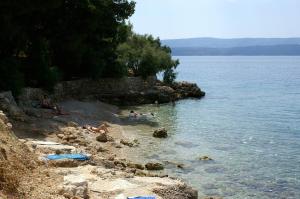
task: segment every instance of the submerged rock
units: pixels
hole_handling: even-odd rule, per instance
[[[145,168],[143,165],[134,163],[127,163],[127,167],[137,169],[144,170]]]
[[[185,167],[185,165],[181,163],[178,163],[170,161],[163,161],[163,162],[166,166],[167,168],[171,167],[169,168],[177,168],[184,169]]]
[[[160,138],[167,138],[168,137],[167,130],[165,128],[161,128],[156,130],[155,130],[153,134],[153,137]]]
[[[121,139],[120,142],[122,144],[129,147],[135,147],[139,145],[138,139],[137,141],[136,139],[132,141]]]
[[[213,160],[213,159],[207,156],[203,156],[199,158],[199,160],[204,161],[209,161]]]
[[[135,145],[131,142],[127,140],[121,139],[120,143],[127,146],[132,147]]]
[[[164,166],[162,164],[158,163],[147,163],[145,166],[147,170],[163,170],[164,168]]]

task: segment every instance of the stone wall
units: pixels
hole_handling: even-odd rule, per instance
[[[126,77],[118,79],[106,78],[97,80],[81,79],[83,80],[66,81],[62,82],[56,85],[52,94],[48,93],[38,88],[24,88],[20,96],[18,96],[18,100],[21,105],[31,105],[32,101],[40,101],[44,95],[48,95],[53,99],[57,101],[70,98],[82,100],[85,99],[97,99],[113,103],[119,99],[125,96],[132,95],[136,95],[141,93],[147,90],[154,88],[157,82],[157,78],[153,75],[145,80],[140,77]]]
[[[84,98],[89,95],[94,95],[92,96],[101,95],[119,95],[126,94],[132,92],[141,92],[145,90],[149,89],[155,86],[157,80],[156,77],[150,77],[145,80],[140,77],[126,77],[118,79],[108,78],[96,80],[83,80],[69,81],[63,82],[59,84],[55,87],[55,91],[54,93],[60,97],[59,95],[63,95],[75,98],[79,96]]]

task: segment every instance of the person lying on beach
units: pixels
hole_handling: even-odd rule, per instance
[[[84,125],[83,128],[88,130],[94,133],[100,133],[102,132],[109,133],[109,131],[107,127],[109,127],[105,124],[100,125],[99,127],[95,127],[88,125]]]

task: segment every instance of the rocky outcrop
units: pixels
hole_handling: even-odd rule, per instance
[[[23,89],[22,94],[17,98],[21,106],[33,106],[38,105],[44,95],[50,95],[54,101],[59,101],[65,99],[70,99],[89,100],[94,99],[113,104],[120,105],[134,105],[154,103],[156,101],[159,103],[167,103],[176,100],[187,98],[202,98],[205,94],[196,84],[185,82],[177,82],[171,85],[167,85],[160,81],[155,76],[151,76],[146,79],[139,77],[127,77],[116,79],[107,78],[95,80],[81,79],[83,80],[68,81],[62,82],[56,85],[52,94],[47,93],[41,89],[35,88],[27,88]]]
[[[156,130],[155,130],[153,134],[153,137],[160,138],[167,138],[168,137],[167,130],[165,128],[161,128]]]
[[[194,189],[184,184],[185,185],[177,186],[167,186],[164,188],[155,188],[153,191],[162,198],[165,199],[198,199],[198,194],[197,190]],[[171,193],[173,194],[170,194]]]
[[[201,91],[201,89],[195,83],[191,83],[183,81],[184,82],[176,82],[171,85],[171,86],[175,91],[177,96],[176,97],[177,99],[181,99],[190,97],[195,98],[200,98],[205,96],[205,92]]]

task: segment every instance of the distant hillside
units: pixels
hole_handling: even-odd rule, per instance
[[[171,47],[174,55],[300,55],[300,38],[252,38],[230,39],[206,38],[193,38],[189,39],[183,39],[167,40],[163,40],[162,43]]]
[[[259,56],[257,55],[264,56],[262,55],[271,56],[293,56],[300,55],[300,45],[278,45],[274,46],[248,46],[244,47],[224,48],[214,48],[192,47],[178,47],[172,48],[172,55],[177,56],[207,56],[211,55],[216,56],[229,56],[236,55],[255,56]]]
[[[236,47],[255,46],[271,46],[278,45],[295,44],[299,44],[300,46],[300,38],[246,38],[230,39],[208,38],[192,38],[188,39],[181,39],[167,40],[163,40],[162,43],[171,47],[197,47],[218,48],[229,48]]]

